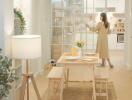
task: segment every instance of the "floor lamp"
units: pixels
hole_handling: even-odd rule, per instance
[[[27,72],[23,73],[23,78],[21,88],[20,100],[24,100],[25,90],[27,90],[27,100],[29,100],[29,80],[30,78],[32,83],[37,96],[38,100],[41,100],[39,92],[34,78],[33,73],[29,73],[29,66],[28,61],[31,59],[39,58],[41,55],[41,39],[40,35],[15,35],[17,36],[12,36],[12,58],[17,59],[22,59],[26,60],[26,71]]]

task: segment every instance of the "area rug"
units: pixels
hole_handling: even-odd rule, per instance
[[[87,86],[86,85],[82,85],[79,87],[69,87],[64,89],[63,98],[63,100],[92,100],[92,89],[91,85]],[[108,100],[117,100],[116,97],[116,95],[114,87],[113,82],[109,82],[108,85]],[[97,97],[97,100],[106,100],[106,97]]]
[[[92,88],[91,86],[93,85],[86,83],[70,83],[68,88],[64,88],[63,95],[63,100],[92,100]],[[108,85],[108,100],[117,100],[116,93],[115,91],[113,82],[109,82]],[[47,94],[49,94],[48,91],[47,89],[47,91],[43,97],[43,99],[41,100],[48,100]],[[106,100],[106,97],[100,97],[102,96],[98,97],[97,96],[97,100]],[[56,100],[55,97],[54,99]]]

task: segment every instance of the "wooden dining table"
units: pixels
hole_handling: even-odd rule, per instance
[[[95,66],[98,62],[99,57],[98,54],[86,54],[85,56],[79,57],[75,58],[77,57],[73,57],[73,59],[69,59],[68,58],[69,55],[69,58],[71,58],[71,57],[70,53],[64,53],[59,59],[57,62],[57,64],[58,64],[64,67],[65,77],[65,83],[66,87],[68,87],[68,83],[72,81],[69,80],[69,75],[70,67],[76,67],[77,69],[77,66],[81,66],[83,69],[83,66],[85,66],[92,71],[89,71],[93,74],[86,77],[90,77],[90,81],[92,81],[93,95],[93,100],[96,100],[96,95],[95,80],[95,71],[94,73],[95,69]],[[83,72],[82,73],[83,75]]]

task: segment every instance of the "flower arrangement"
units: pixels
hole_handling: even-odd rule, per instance
[[[76,42],[76,46],[80,48],[83,48],[84,44],[84,41],[80,41],[82,40]]]

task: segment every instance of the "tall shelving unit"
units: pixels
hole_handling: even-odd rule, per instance
[[[52,2],[52,28],[51,26],[52,31],[51,44],[52,49],[51,50],[51,56],[52,56],[51,58],[56,60],[57,62],[57,59],[63,54],[61,53],[68,52],[69,52],[71,48],[74,44],[75,38],[75,34],[81,32],[77,29],[79,29],[77,25],[78,24],[77,21],[80,16],[78,16],[81,10],[80,8],[77,9],[75,8],[81,6],[82,8],[82,4],[79,2],[84,0],[60,0],[56,2],[57,3]]]
[[[52,13],[51,11],[52,15],[52,24],[51,28],[52,30],[51,45],[51,58],[56,60],[60,57],[62,53],[62,48],[63,50],[62,46],[62,43],[63,39],[62,41],[63,30],[63,26],[64,12],[63,0],[61,0],[57,2],[52,1],[51,4],[52,2],[51,6],[52,4]]]
[[[64,44],[63,47],[64,47],[63,52],[71,51],[70,50],[72,46],[74,46],[76,40],[76,36],[75,36],[77,32],[77,29],[80,29],[76,27],[77,23],[76,22],[77,16],[80,17],[79,14],[81,12],[79,6],[82,4],[79,2],[84,0],[65,0],[65,3],[66,5],[64,9],[64,29],[63,44]],[[76,15],[77,14],[79,15]]]
[[[55,3],[53,1],[52,6],[52,28],[51,26],[52,32],[51,45],[52,49],[51,53],[52,57],[50,58],[57,60],[64,52],[68,52],[70,51],[72,46],[74,46],[76,40],[80,40],[83,39],[82,34],[86,33],[86,28],[84,20],[84,11],[83,4],[84,0],[59,0],[59,1]],[[87,48],[86,46],[85,44],[85,48]],[[86,37],[88,36],[83,36]]]
[[[95,15],[94,12],[95,12],[94,9],[95,11],[94,4],[94,0],[93,1],[87,0],[66,0],[68,2],[67,4],[70,9],[71,7],[72,16],[71,14],[73,21],[73,42],[77,40],[83,40],[85,43],[85,45],[83,49],[84,52],[88,52],[90,51],[91,53],[90,49],[92,49],[92,50],[93,52],[95,48],[96,39],[94,38],[95,36],[94,32],[89,31],[86,27],[87,21],[88,23],[87,19],[89,19],[86,17]],[[89,7],[88,8],[88,3],[91,3],[89,2],[93,2],[92,6],[91,4],[92,8],[90,8],[91,12],[88,11]]]

